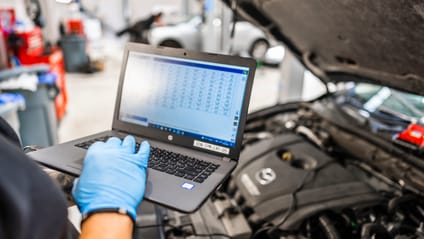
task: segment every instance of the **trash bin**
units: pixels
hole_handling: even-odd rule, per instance
[[[62,49],[64,57],[65,68],[67,72],[84,72],[87,67],[89,63],[89,59],[86,50],[86,39],[79,35],[71,34],[73,35],[67,35],[63,36],[60,40],[60,45]]]
[[[15,93],[4,93],[0,94],[0,116],[8,122],[19,136],[20,122],[19,124],[18,110],[23,110],[25,107],[25,100],[23,96],[19,94]]]
[[[38,83],[36,91],[18,89],[8,90],[5,91],[21,94],[25,99],[26,105],[25,110],[18,110],[18,113],[20,128],[19,130],[23,146],[34,145],[45,147],[58,143],[57,124],[57,120],[55,112],[54,99],[59,94],[59,89],[55,83],[56,75],[51,73],[45,73],[38,76]]]

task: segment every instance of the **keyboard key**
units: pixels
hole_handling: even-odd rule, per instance
[[[161,162],[159,165],[159,167],[161,167],[165,168],[169,165]]]
[[[200,178],[204,178],[205,179],[211,174],[209,173],[205,172],[203,173],[198,176]]]
[[[194,177],[198,175],[198,173],[196,172],[191,171],[187,170],[182,171],[187,175],[190,175]]]
[[[205,167],[209,165],[210,163],[204,161],[200,161],[199,164],[200,165]]]
[[[157,166],[152,169],[155,169],[162,172],[166,171],[166,167]]]
[[[174,165],[167,165],[169,166],[166,168],[170,169],[175,170],[178,168]]]
[[[209,171],[205,171],[201,174],[204,175],[208,176],[212,174],[213,173]]]
[[[195,168],[190,166],[186,166],[185,169],[185,170],[190,171],[195,171]]]
[[[197,164],[197,166],[196,164],[194,168],[198,169],[203,170],[207,167],[205,166],[203,166],[199,164]]]
[[[208,169],[207,167],[205,171],[208,172],[213,172],[216,170],[214,168],[208,167]]]
[[[200,178],[196,178],[195,180],[194,178],[194,182],[201,183],[203,183],[205,179]]]
[[[174,169],[169,169],[169,167],[166,171],[166,173],[171,174],[175,174],[177,171]]]
[[[191,180],[195,177],[191,175],[187,175],[183,178],[190,180]]]
[[[216,169],[220,166],[216,164],[212,164],[208,166],[210,167],[208,168],[210,168]]]

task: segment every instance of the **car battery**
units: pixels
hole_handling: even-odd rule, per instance
[[[393,139],[395,143],[406,148],[408,148],[419,152],[422,153],[424,152],[424,126],[419,124],[410,124],[407,129],[400,133],[395,135]]]

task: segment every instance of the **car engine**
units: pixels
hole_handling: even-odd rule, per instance
[[[324,99],[310,103],[293,103],[272,107],[250,115],[245,129],[243,149],[238,166],[231,176],[200,210],[192,214],[183,214],[162,208],[158,209],[161,219],[165,238],[302,238],[320,239],[355,238],[394,238],[398,239],[415,238],[424,238],[424,202],[422,192],[424,188],[424,173],[389,149],[345,130],[341,125],[348,129],[356,126],[350,124],[347,118],[351,117],[335,110],[335,102]]]

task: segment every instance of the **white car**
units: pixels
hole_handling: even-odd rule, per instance
[[[148,37],[149,43],[156,46],[165,46],[179,48],[183,48],[191,50],[202,50],[202,31],[207,30],[202,28],[202,17],[196,16],[187,21],[171,26],[156,27],[150,30]],[[241,21],[236,23],[233,44],[232,54],[243,54],[247,53],[256,59],[263,59],[270,45],[264,32],[263,32],[249,22]],[[214,37],[220,40],[221,28],[221,24],[220,19],[214,19]],[[231,32],[232,24],[230,24],[229,32]]]

